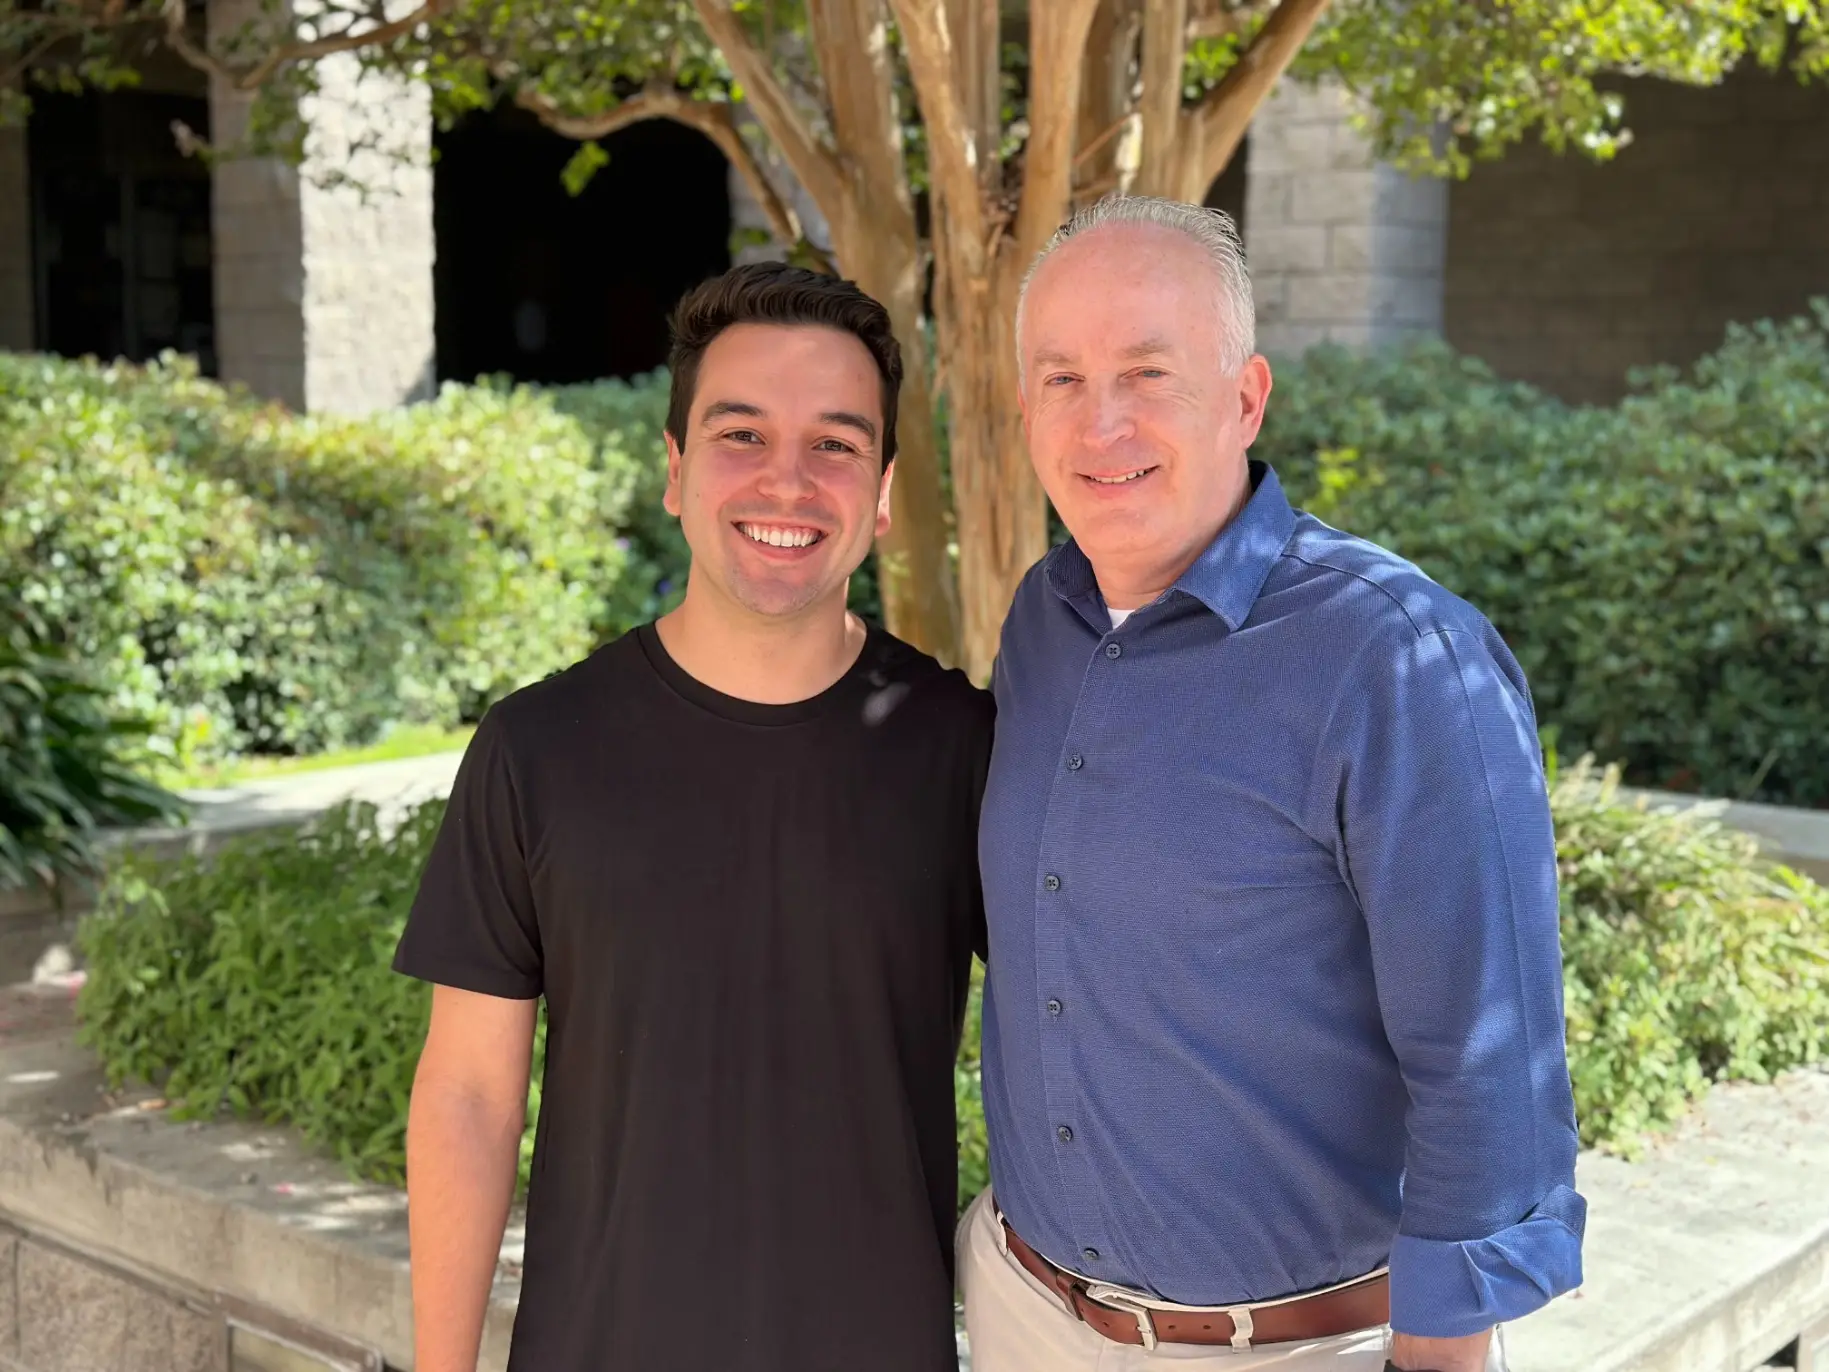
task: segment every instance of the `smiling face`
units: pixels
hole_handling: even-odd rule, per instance
[[[1021,322],[1024,421],[1034,467],[1048,496],[1094,568],[1109,603],[1124,609],[1145,603],[1170,585],[1207,546],[1249,493],[1246,451],[1257,434],[1270,388],[1269,365],[1259,356],[1229,371],[1226,355],[1226,307],[1213,263],[1198,242],[1174,230],[1146,224],[1112,224],[1093,229],[1066,242],[1040,265],[1030,285]]]
[[[848,579],[867,555],[873,538],[888,530],[891,475],[882,465],[882,380],[868,349],[850,333],[819,326],[745,323],[727,328],[710,343],[699,362],[683,454],[670,433],[666,510],[678,516],[693,556],[688,591],[720,595],[758,617],[791,617],[834,603],[842,610]]]

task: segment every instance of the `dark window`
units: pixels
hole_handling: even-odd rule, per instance
[[[36,95],[28,130],[32,194],[37,347],[61,355],[146,360],[169,348],[195,356],[206,375],[216,373],[213,300],[210,179],[207,167],[179,152],[170,129],[177,119],[207,138],[208,102],[195,97],[131,92],[99,95]]]
[[[580,145],[546,130],[519,110],[473,115],[437,136],[435,174],[437,347],[439,378],[468,381],[486,373],[505,373],[525,382],[564,383],[650,371],[665,362],[667,313],[686,289],[730,266],[731,218],[726,161],[712,143],[685,127],[659,119],[632,126],[603,141],[609,158],[578,197],[568,194],[560,174]]]

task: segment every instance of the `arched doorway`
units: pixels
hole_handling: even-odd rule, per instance
[[[560,175],[579,145],[545,129],[521,110],[474,114],[436,138],[435,189],[437,358],[439,379],[472,380],[481,374],[504,373],[522,381],[556,384],[634,375],[660,366],[666,357],[666,315],[685,290],[730,264],[731,211],[725,159],[715,146],[694,131],[662,119],[633,125],[603,141],[609,160],[576,198],[568,194]]]

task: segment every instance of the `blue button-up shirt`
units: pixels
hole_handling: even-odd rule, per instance
[[[1058,1266],[1184,1304],[1229,1305],[1311,1291],[1390,1265],[1393,1327],[1419,1336],[1460,1336],[1524,1315],[1579,1282],[1584,1201],[1572,1188],[1577,1139],[1565,1053],[1554,842],[1533,707],[1519,665],[1483,616],[1396,556],[1291,509],[1273,472],[1254,462],[1251,500],[1171,589],[1114,630],[1086,556],[1068,542],[1029,572],[1013,600],[993,678],[999,725],[980,832],[990,951],[983,1023],[983,1079],[994,1194],[1013,1228]]]

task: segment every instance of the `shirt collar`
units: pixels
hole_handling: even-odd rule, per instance
[[[1271,466],[1252,459],[1248,466],[1253,492],[1246,504],[1174,583],[1173,589],[1197,599],[1235,631],[1245,622],[1273,566],[1294,531],[1295,515]],[[1046,575],[1051,590],[1069,603],[1096,596],[1097,585],[1091,562],[1071,539],[1051,553]]]

